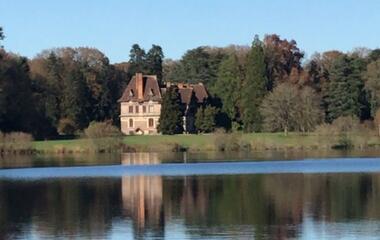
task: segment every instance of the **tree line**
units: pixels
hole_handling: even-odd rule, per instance
[[[20,131],[32,133],[35,138],[51,138],[76,134],[84,129],[93,121],[106,121],[119,125],[119,105],[117,101],[128,82],[136,72],[157,75],[161,84],[166,81],[192,83],[203,82],[212,96],[206,105],[200,107],[196,114],[195,124],[200,132],[211,132],[218,128],[224,128],[228,130],[242,130],[246,132],[273,131],[312,131],[320,123],[330,123],[341,116],[353,116],[363,121],[373,119],[380,104],[380,49],[372,50],[361,48],[345,53],[334,50],[315,54],[308,59],[304,59],[304,54],[298,47],[296,41],[283,39],[273,33],[261,39],[256,35],[251,46],[240,46],[232,45],[224,48],[204,46],[189,50],[178,60],[165,59],[162,48],[154,44],[147,52],[137,44],[132,45],[127,62],[111,64],[106,56],[100,50],[85,47],[73,48],[68,47],[45,50],[31,59],[8,52],[2,47],[0,51],[0,131],[5,132]],[[0,45],[5,36],[0,27]]]
[[[75,48],[66,47],[44,50],[32,59],[21,56],[8,52],[3,48],[0,49],[0,132],[9,132],[20,131],[30,133],[37,139],[54,138],[62,136],[72,136],[82,132],[93,121],[101,122],[106,121],[118,126],[120,113],[118,101],[126,85],[135,72],[143,72],[149,74],[157,74],[161,79],[163,53],[161,47],[154,44],[147,54],[137,44],[132,46],[130,53],[130,60],[124,63],[116,64],[110,64],[109,59],[100,51],[94,48],[83,47]],[[5,37],[0,28],[0,41]]]
[[[324,123],[330,123],[339,118],[347,116],[356,118],[362,121],[372,120],[375,116],[380,104],[380,49],[371,50],[364,48],[357,48],[350,52],[346,53],[334,50],[312,55],[310,59],[304,59],[304,53],[298,47],[296,41],[292,40],[281,39],[278,35],[273,34],[265,36],[262,40],[256,35],[250,47],[232,45],[224,48],[200,47],[190,50],[178,61],[165,60],[163,68],[165,80],[178,81],[187,80],[190,84],[201,80],[205,83],[212,95],[211,105],[219,109],[215,115],[215,126],[205,131],[209,131],[217,127],[248,132],[269,131],[313,131],[317,125]]]

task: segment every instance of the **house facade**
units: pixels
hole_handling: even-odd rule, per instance
[[[161,110],[161,106],[162,96],[170,86],[175,85],[177,86],[180,94],[184,120],[184,126],[185,132],[191,132],[195,129],[194,124],[196,109],[193,109],[197,106],[204,103],[208,97],[207,89],[201,83],[197,84],[174,84],[168,83],[164,86],[160,86],[156,76],[152,75],[144,75],[141,73],[137,73],[132,78],[124,91],[122,96],[119,100],[121,112],[120,116],[121,126],[121,130],[124,134],[129,135],[158,134],[157,128]]]

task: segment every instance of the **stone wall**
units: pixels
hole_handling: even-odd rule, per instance
[[[141,134],[157,134],[157,127],[160,115],[161,108],[161,104],[157,102],[148,101],[150,102],[137,103],[139,102],[121,102],[121,113],[120,117],[121,123],[121,130],[124,134],[129,135],[136,134],[134,135]]]

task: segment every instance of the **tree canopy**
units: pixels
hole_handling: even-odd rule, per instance
[[[363,91],[364,83],[361,78],[361,64],[360,59],[354,58],[344,55],[342,55],[335,60],[332,65],[329,76],[329,83],[327,91],[327,100],[328,106],[327,110],[328,114],[328,120],[331,121],[341,116],[354,116],[361,117],[363,108],[361,99]]]
[[[229,130],[243,130],[247,132],[288,130],[301,131],[310,131],[325,117],[325,122],[331,122],[340,117],[354,115],[362,121],[373,119],[380,106],[380,49],[357,48],[347,53],[334,50],[314,54],[308,59],[304,60],[304,54],[295,40],[287,40],[274,33],[260,38],[256,35],[251,46],[230,45],[225,47],[200,46],[189,50],[179,59],[174,60],[165,58],[163,49],[158,45],[153,45],[146,51],[136,43],[132,47],[124,62],[111,64],[105,54],[94,48],[83,47],[73,48],[69,47],[44,50],[34,58],[30,59],[10,53],[0,48],[0,132],[23,131],[32,133],[35,138],[54,138],[61,134],[81,133],[92,121],[100,122],[108,120],[115,125],[120,124],[118,100],[132,76],[137,72],[156,75],[162,87],[167,82],[204,83],[211,95],[207,104],[196,104],[198,109],[192,109],[199,132],[209,132],[218,127],[223,127]],[[178,110],[174,105],[178,104],[178,93],[168,93],[167,97],[171,96],[171,102],[167,98],[163,110],[172,123],[168,124],[162,119],[162,132],[177,133],[182,126],[179,117]],[[0,41],[4,39],[3,30],[0,26]]]
[[[266,68],[263,44],[259,39],[256,35],[247,58],[245,69],[245,77],[241,93],[242,103],[242,118],[244,130],[248,132],[257,131],[261,131],[262,117],[260,113],[259,108],[263,99],[267,92],[267,85]]]

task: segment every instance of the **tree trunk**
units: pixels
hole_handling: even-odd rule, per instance
[[[380,138],[380,124],[378,124],[378,134]]]
[[[288,134],[288,128],[286,126],[284,129],[284,135],[287,136]]]

